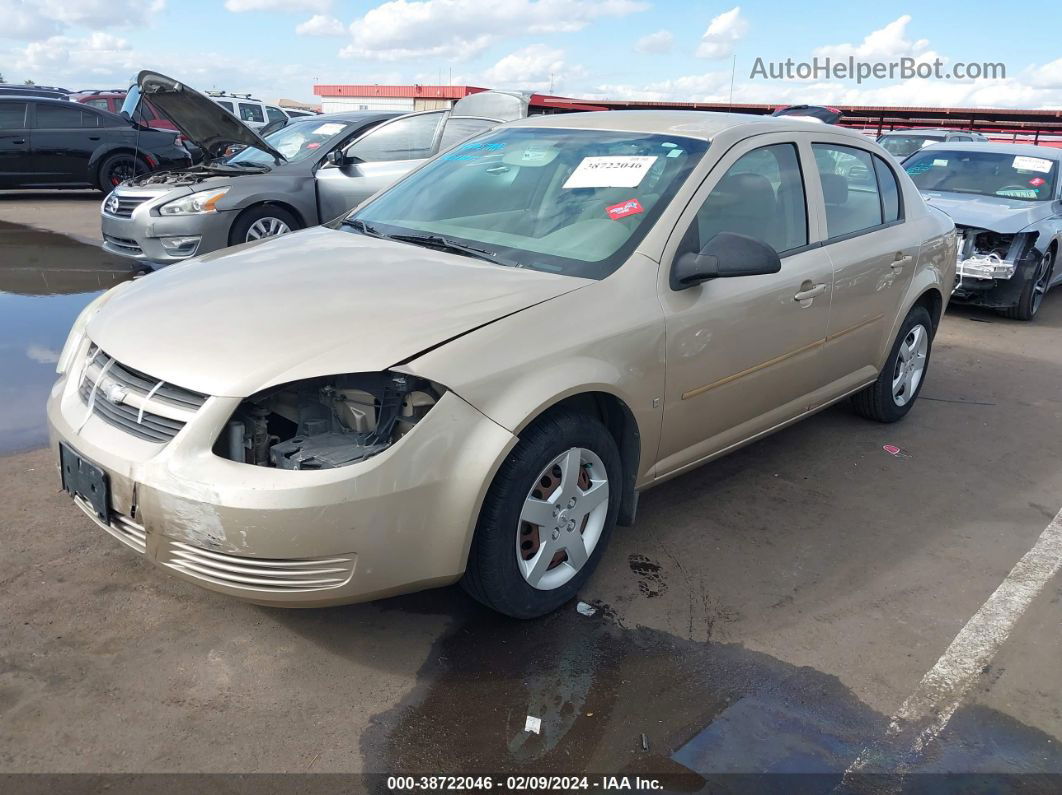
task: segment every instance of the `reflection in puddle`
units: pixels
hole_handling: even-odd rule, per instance
[[[99,293],[134,276],[138,271],[121,259],[110,255],[95,246],[82,243],[61,235],[0,222],[0,372],[4,373],[0,385],[0,454],[43,445],[46,441],[44,406],[48,392],[55,379],[55,365],[69,329],[81,309]]]

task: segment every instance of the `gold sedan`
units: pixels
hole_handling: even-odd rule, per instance
[[[615,524],[633,524],[638,493],[849,396],[862,415],[887,423],[908,413],[926,377],[933,336],[953,285],[956,251],[952,221],[925,205],[910,179],[880,147],[854,132],[792,119],[691,112],[607,112],[538,117],[503,126],[447,151],[332,224],[186,261],[104,294],[79,317],[64,350],[47,411],[65,490],[100,527],[173,574],[214,590],[266,605],[315,606],[365,600],[460,581],[475,598],[513,617],[541,616],[573,597],[601,559]]]

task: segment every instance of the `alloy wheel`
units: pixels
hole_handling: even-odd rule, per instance
[[[249,228],[245,240],[247,242],[260,239],[289,233],[291,230],[285,222],[277,218],[271,217],[267,217],[256,220]]]
[[[609,485],[605,466],[597,454],[585,448],[573,447],[557,456],[541,471],[524,502],[517,527],[515,549],[518,567],[526,582],[537,590],[553,590],[569,582],[588,561],[602,535],[609,507]]]
[[[114,164],[110,170],[109,181],[112,186],[117,186],[127,180],[131,179],[137,175],[137,170],[132,159],[125,160],[123,159]]]
[[[1053,268],[1052,267],[1054,258],[1052,253],[1048,252],[1043,255],[1034,276],[1034,280],[1031,310],[1031,314],[1035,315],[1038,311],[1049,285]]]
[[[918,324],[910,329],[899,346],[893,375],[892,390],[893,399],[897,406],[903,406],[912,400],[917,391],[925,371],[929,340],[928,330],[922,325]]]

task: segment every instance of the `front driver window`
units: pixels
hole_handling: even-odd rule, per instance
[[[806,245],[808,241],[805,195],[796,147],[792,144],[779,144],[760,148],[745,154],[732,165],[716,185],[700,209],[686,239],[686,247],[699,251],[716,235],[722,232],[741,234],[760,240],[781,253]]]
[[[431,156],[436,129],[442,117],[443,113],[429,113],[401,118],[376,128],[349,148],[345,154],[349,157],[355,157],[364,162],[398,161],[427,158]]]

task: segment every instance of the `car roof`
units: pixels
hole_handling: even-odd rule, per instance
[[[678,135],[710,141],[724,131],[747,126],[752,132],[789,131],[813,132],[821,134],[825,131],[848,135],[861,140],[867,140],[859,132],[834,125],[825,125],[821,122],[803,121],[800,117],[759,115],[706,111],[662,110],[611,110],[562,114],[538,115],[512,122],[507,126],[581,129]]]
[[[1062,160],[1062,149],[1040,146],[1032,144],[986,142],[943,142],[925,147],[922,151],[947,148],[948,150],[963,151],[977,151],[994,153],[1032,156],[1057,161]]]

